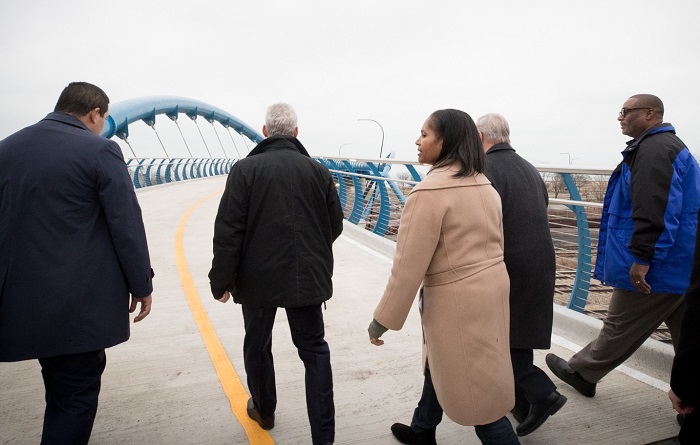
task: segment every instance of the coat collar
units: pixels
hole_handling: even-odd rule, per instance
[[[443,189],[450,188],[490,185],[491,183],[484,174],[478,174],[469,176],[453,177],[460,169],[460,163],[454,163],[447,166],[438,167],[431,170],[422,181],[415,186],[411,192],[412,193],[417,190]]]
[[[675,134],[675,128],[669,123],[660,123],[648,129],[638,137],[627,142],[627,147],[622,151],[623,155],[636,149],[643,139],[651,135],[664,132],[671,132]]]
[[[77,127],[85,130],[91,132],[91,130],[81,121],[76,117],[70,114],[63,112],[50,112],[43,120],[49,120],[63,123]]]
[[[273,136],[267,138],[258,144],[246,157],[249,157],[267,152],[268,150],[289,149],[295,150],[305,156],[310,157],[309,153],[297,138],[290,136]]]
[[[503,143],[498,143],[492,146],[486,153],[487,155],[498,151],[505,151],[509,150],[515,152],[515,151],[510,144],[506,142],[501,142]]]

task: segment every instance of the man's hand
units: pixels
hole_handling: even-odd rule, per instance
[[[132,294],[131,298],[131,302],[129,312],[132,313],[136,310],[137,305],[140,301],[140,310],[138,315],[134,319],[134,323],[138,322],[142,320],[150,314],[152,303],[152,294],[142,298],[134,298]]]
[[[226,303],[230,298],[230,293],[229,291],[225,291],[222,297],[221,297],[216,300],[222,303]]]
[[[683,414],[689,414],[693,411],[693,407],[691,406],[684,405],[680,398],[676,395],[672,389],[670,389],[668,394],[674,408],[678,413]]]
[[[651,293],[651,288],[647,282],[646,283],[645,277],[649,270],[650,266],[646,265],[639,264],[634,262],[631,267],[629,273],[631,282],[636,289],[641,292],[647,294]]]

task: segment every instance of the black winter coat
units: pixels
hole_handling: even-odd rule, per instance
[[[548,349],[551,344],[554,288],[556,267],[554,249],[547,217],[548,195],[545,184],[536,168],[517,154],[509,144],[500,142],[487,151],[485,173],[498,192],[502,201],[504,236],[504,259],[510,279],[510,347],[524,349]]]
[[[341,234],[343,226],[343,214],[334,182],[328,169],[309,157],[302,144],[294,137],[270,137],[261,142],[246,158],[236,163],[230,172],[216,217],[213,244],[214,257],[209,275],[212,292],[215,298],[220,298],[228,290],[236,303],[268,307],[299,307],[321,303],[331,298],[333,263],[332,243]]]
[[[690,280],[690,285],[685,294],[686,308],[681,327],[681,334],[673,365],[670,386],[676,394],[686,405],[693,406],[695,410],[700,409],[700,230],[699,228],[696,238],[695,245],[694,258]],[[698,227],[700,227],[700,214],[698,220]]]

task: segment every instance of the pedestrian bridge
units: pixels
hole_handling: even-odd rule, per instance
[[[97,444],[310,444],[304,399],[303,367],[290,338],[283,310],[278,315],[273,337],[279,401],[275,428],[267,433],[245,416],[247,396],[242,358],[243,323],[240,308],[231,302],[222,305],[211,297],[207,277],[212,255],[213,222],[227,173],[238,157],[137,158],[135,154],[128,162],[144,215],[155,277],[153,313],[141,323],[133,325],[131,341],[108,350],[99,409],[91,442]],[[409,422],[422,387],[420,322],[417,310],[413,309],[403,331],[386,333],[384,347],[371,346],[366,330],[389,274],[396,230],[405,195],[421,177],[421,165],[387,159],[316,158],[334,172],[347,219],[343,235],[335,242],[334,294],[324,313],[334,372],[337,432],[336,444],[397,444],[388,427],[395,422]],[[649,444],[677,435],[678,427],[666,393],[672,350],[662,329],[634,357],[599,383],[596,397],[588,400],[552,376],[569,402],[534,433],[521,439],[522,444]],[[550,222],[558,256],[557,297],[552,352],[567,358],[597,334],[610,290],[590,277],[602,193],[600,188],[611,171],[604,169],[539,168],[550,186]],[[0,443],[39,443],[43,413],[43,389],[38,362],[0,363]],[[479,444],[472,428],[459,426],[445,418],[438,430],[438,444]],[[208,115],[216,125],[227,125],[256,143],[257,134],[241,123],[200,105],[193,115]],[[128,136],[128,125],[147,118],[117,119],[123,134]],[[169,106],[154,107],[152,128],[157,114],[176,113]],[[543,358],[547,351],[536,351],[536,363],[548,372]]]

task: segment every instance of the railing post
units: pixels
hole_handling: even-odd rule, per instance
[[[575,215],[577,224],[578,244],[578,257],[575,277],[567,307],[582,313],[585,307],[590,287],[590,282],[592,275],[591,244],[589,225],[584,206],[575,205],[566,205]],[[559,173],[568,190],[571,201],[581,201],[581,196],[571,174],[567,173]]]
[[[333,174],[336,178],[338,182],[338,192],[341,208],[344,210],[346,206],[347,198],[347,187],[343,178],[345,178],[340,173],[333,172]],[[341,170],[340,166],[333,160],[329,159],[317,159],[318,163],[319,162],[330,170]]]
[[[348,219],[349,222],[358,225],[360,221],[363,207],[362,184],[360,180],[357,176],[351,176],[353,182],[354,188],[354,198],[353,207]],[[348,172],[355,173],[355,171],[350,162],[346,160],[342,161]]]
[[[386,180],[375,180],[376,187],[374,193],[379,194],[380,200],[380,209],[374,229],[373,233],[383,236],[385,236],[388,228],[390,215],[390,203],[388,193],[386,189]],[[367,162],[367,164],[375,177],[383,176],[376,165],[371,162]]]

